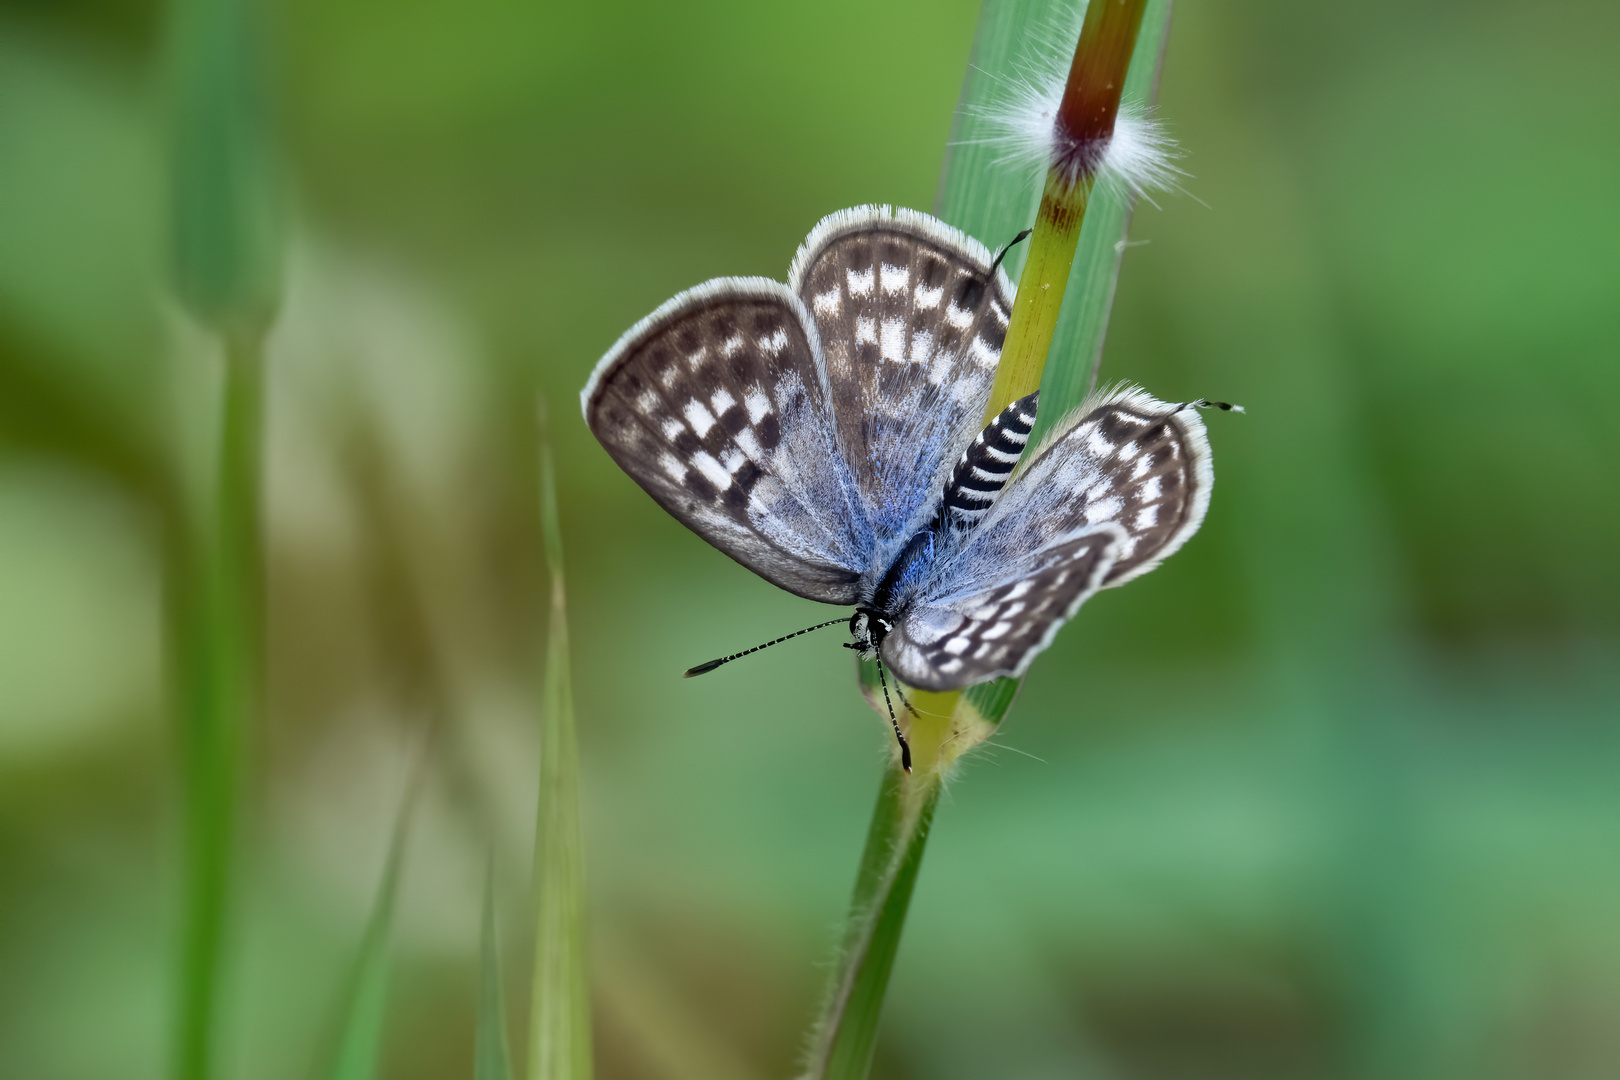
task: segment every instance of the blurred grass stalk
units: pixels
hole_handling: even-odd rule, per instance
[[[506,1019],[506,1006],[498,940],[495,901],[495,864],[492,853],[487,868],[480,940],[480,989],[478,998],[475,1033],[474,1080],[513,1080]]]
[[[935,210],[942,219],[996,246],[1025,227],[1031,208],[1036,220],[985,422],[1011,402],[1040,388],[1042,429],[1080,404],[1094,382],[1133,202],[1125,185],[1095,185],[1102,150],[1111,136],[1122,98],[1150,104],[1155,94],[1171,10],[1170,0],[1094,0],[1087,8],[1057,119],[1065,129],[1034,208],[1024,177],[1001,162],[1005,150],[972,130],[1004,99],[1033,27],[1062,21],[1068,5],[1020,0],[986,0]],[[1002,678],[959,693],[911,693],[907,727],[915,771],[907,775],[895,754],[883,778],[858,873],[834,980],[815,1031],[805,1080],[864,1080],[870,1070],[883,1000],[943,779],[956,758],[991,736],[1013,702],[1019,682]],[[862,663],[860,681],[871,705],[883,712],[875,663]],[[1079,286],[1063,303],[1071,277]],[[1058,361],[1048,365],[1055,344]]]
[[[185,312],[219,342],[224,368],[217,440],[206,493],[183,515],[167,568],[185,835],[183,936],[174,1066],[180,1080],[205,1080],[213,1074],[245,740],[257,716],[262,688],[263,555],[260,524],[264,339],[278,300],[279,254],[274,186],[253,20],[245,0],[175,0],[170,30],[171,222],[176,293]]]
[[[430,727],[418,751],[395,820],[382,874],[350,978],[346,1006],[327,1068],[321,1073],[331,1080],[374,1080],[381,1059],[387,1009],[390,972],[390,945],[402,871],[412,815],[427,773],[432,735]]]
[[[585,953],[583,859],[579,812],[578,757],[567,632],[565,585],[554,466],[550,449],[544,404],[539,411],[540,501],[542,537],[550,579],[550,605],[544,676],[540,786],[534,861],[536,926],[530,1014],[528,1080],[589,1080],[592,1074],[590,1002]]]

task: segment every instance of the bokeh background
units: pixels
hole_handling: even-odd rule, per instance
[[[1620,330],[1614,8],[1611,4],[1182,2],[1176,6],[1161,111],[1187,153],[1185,190],[1137,213],[1102,371],[1166,397],[1235,399],[1249,414],[1210,417],[1219,482],[1205,529],[1157,574],[1093,600],[1040,660],[1001,735],[965,764],[942,805],[896,968],[875,1075],[884,1079],[1609,1078],[1620,1074]],[[269,709],[253,740],[224,1047],[230,1077],[306,1076],[338,1010],[411,761],[429,716],[446,722],[406,857],[383,1073],[402,1078],[470,1075],[479,909],[486,857],[494,852],[509,972],[523,971],[544,582],[537,527],[534,394],[552,402],[574,631],[600,1070],[605,1079],[734,1080],[788,1075],[826,973],[887,744],[834,637],[808,637],[692,683],[681,669],[824,617],[718,555],[662,514],[589,439],[573,403],[592,363],[623,329],[675,291],[718,274],[782,275],[796,244],[823,213],[865,201],[931,206],[977,17],[969,0],[525,4],[501,0],[289,0],[269,7],[264,35],[288,213],[285,297],[271,343],[268,435]],[[164,6],[151,0],[8,0],[0,9],[0,1075],[43,1080],[164,1076],[179,917],[176,765],[164,687],[160,531],[177,483],[205,463],[218,360],[167,297]]]

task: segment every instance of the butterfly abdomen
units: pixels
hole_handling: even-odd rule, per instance
[[[1010,477],[1026,445],[1035,421],[1038,396],[1038,391],[1014,402],[1005,409],[978,435],[959,460],[946,486],[939,519],[942,525],[965,528],[977,523],[988,510]]]
[[[1038,392],[1016,401],[1000,413],[976,438],[960,458],[945,489],[939,513],[928,527],[913,535],[882,577],[870,602],[875,611],[896,614],[928,572],[938,544],[953,530],[964,531],[977,523],[1006,484],[1021,455],[1034,424]]]

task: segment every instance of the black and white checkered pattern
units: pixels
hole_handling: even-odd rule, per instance
[[[982,419],[1010,315],[1012,287],[983,245],[923,214],[864,206],[833,215],[817,226],[794,260],[787,287],[763,278],[719,279],[677,296],[631,329],[600,362],[581,396],[587,423],[621,467],[671,513],[727,554],[783,588],[817,601],[858,607],[857,645],[874,650],[910,685],[944,691],[1024,669],[1088,595],[1145,572],[1185,542],[1203,519],[1212,480],[1207,443],[1197,411],[1123,388],[1096,396],[1064,421],[1028,461],[1018,465],[1034,422],[1037,395],[1016,402],[983,428]]]

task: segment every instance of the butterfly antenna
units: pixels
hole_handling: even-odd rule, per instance
[[[993,278],[996,270],[1013,246],[1028,238],[1032,233],[1032,229],[1025,229],[1004,246],[995,257],[986,273],[986,278]]]
[[[1242,413],[1246,412],[1245,408],[1241,405],[1225,402],[1215,401],[1204,399],[1199,399],[1183,403],[1175,408],[1177,412],[1187,408],[1217,408],[1221,410]]]
[[[691,668],[684,672],[683,677],[688,678],[707,673],[731,661],[813,631],[840,623],[848,622],[847,618],[838,618],[814,625],[732,655],[709,661]]]
[[[909,746],[898,725],[889,695],[883,664],[880,658],[877,663],[882,688],[892,727],[902,753],[902,764],[906,773],[910,774],[912,770]]]

